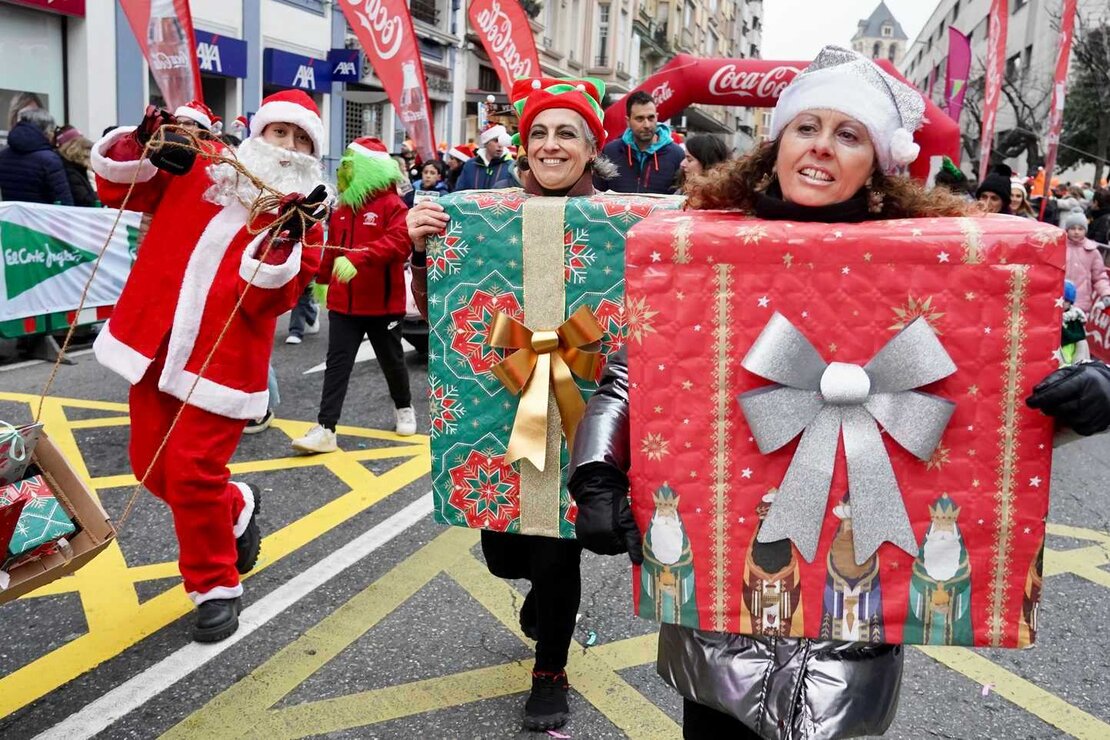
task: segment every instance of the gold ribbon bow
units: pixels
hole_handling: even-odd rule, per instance
[[[596,344],[605,333],[588,306],[582,306],[557,329],[534,331],[501,311],[495,313],[487,334],[487,343],[494,347],[517,350],[491,369],[494,376],[514,395],[522,393],[505,457],[506,464],[527,458],[541,472],[545,467],[549,417],[548,391],[553,385],[555,399],[568,447],[572,447],[576,428],[584,413],[586,404],[571,374],[587,380],[595,379],[602,360]]]

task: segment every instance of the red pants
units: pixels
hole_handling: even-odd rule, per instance
[[[235,563],[237,558],[236,537],[244,531],[254,508],[253,497],[247,487],[231,482],[227,464],[236,449],[246,422],[217,415],[192,406],[186,406],[161,453],[146,478],[145,487],[171,507],[179,548],[179,568],[184,580],[184,586],[195,605],[211,599],[232,598],[243,593]],[[131,439],[130,458],[134,475],[141,480],[181,405],[179,400],[158,390],[157,383],[162,370],[163,357],[159,357],[130,392]]]

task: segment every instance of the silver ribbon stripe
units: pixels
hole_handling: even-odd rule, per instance
[[[865,366],[838,362],[826,363],[806,337],[787,319],[776,311],[741,363],[745,369],[776,384],[741,394],[737,399],[762,454],[773,453],[801,434],[801,440],[757,538],[760,543],[791,539],[807,563],[815,558],[833,473],[839,434],[843,431],[852,513],[856,564],[863,564],[886,540],[915,556],[919,549],[880,430],[879,424],[896,442],[922,460],[930,459],[955,408],[954,402],[914,390],[954,374],[956,367],[928,323],[920,316],[894,336]]]

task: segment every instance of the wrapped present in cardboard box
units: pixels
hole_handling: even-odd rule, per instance
[[[26,424],[18,427],[0,420],[0,485],[5,485],[22,479],[30,462],[42,429],[42,423]]]
[[[443,238],[428,240],[429,366],[432,470],[436,520],[452,525],[558,537],[574,537],[574,506],[565,488],[567,441],[599,376],[605,357],[619,348],[639,315],[637,307],[624,307],[624,238],[628,229],[654,211],[678,208],[681,198],[601,195],[565,199],[534,197],[519,190],[461,192],[438,199],[452,218]]]
[[[5,571],[0,571],[0,603],[5,603],[79,569],[108,546],[116,536],[114,527],[98,500],[47,434],[42,432],[34,451],[33,462],[43,480],[76,529],[65,538],[67,545],[31,559],[21,558]]]
[[[1013,217],[896,220],[852,225],[756,221],[718,211],[655,215],[633,229],[627,243],[627,299],[650,317],[629,345],[633,510],[645,538],[645,562],[636,575],[636,605],[643,617],[707,630],[856,641],[1017,647],[1035,639],[1054,423],[1022,402],[1034,385],[1058,366],[1053,353],[1059,347],[1065,235],[1056,228]]]
[[[0,505],[10,505],[23,501],[23,508],[7,548],[8,556],[15,557],[25,555],[41,547],[51,544],[75,532],[74,524],[41,475],[35,475],[0,488]]]

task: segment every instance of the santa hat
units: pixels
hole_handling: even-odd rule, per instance
[[[468,160],[474,156],[474,148],[467,144],[458,144],[450,149],[447,153],[447,155],[465,163]]]
[[[215,114],[212,118],[211,132],[217,135],[221,135],[224,129],[223,125],[223,121],[221,117]]]
[[[246,116],[241,115],[236,117],[232,123],[230,124],[231,132],[244,137],[248,136],[249,130],[249,122]]]
[[[496,139],[499,139],[501,135],[507,134],[507,130],[504,125],[497,124],[486,129],[479,135],[479,145],[484,146],[489,142]]]
[[[605,93],[605,85],[601,80],[594,78],[544,78],[519,78],[514,83],[511,95],[512,103],[520,117],[520,132],[527,132],[536,116],[542,111],[550,109],[569,109],[582,116],[599,146],[607,139],[603,121],[604,116],[600,102]]]
[[[789,123],[805,110],[830,109],[847,115],[861,122],[868,129],[881,170],[886,173],[896,172],[906,167],[917,158],[921,148],[913,140],[913,134],[923,123],[925,101],[920,92],[886,72],[871,60],[847,48],[831,45],[823,48],[809,66],[795,77],[780,95],[771,117],[770,137],[776,140]]]
[[[318,107],[309,95],[300,90],[287,90],[267,96],[261,105],[250,121],[250,136],[259,137],[267,126],[273,123],[289,123],[299,126],[308,134],[313,143],[314,149],[313,154],[318,158],[322,158],[324,151],[323,146],[324,130]]]
[[[378,159],[391,159],[391,156],[384,144],[380,139],[373,137],[361,137],[351,142],[347,148],[349,151],[360,156]]]
[[[211,129],[215,116],[209,107],[202,102],[197,100],[193,100],[177,108],[174,113],[174,117],[181,117],[189,119],[195,122],[206,130]]]

